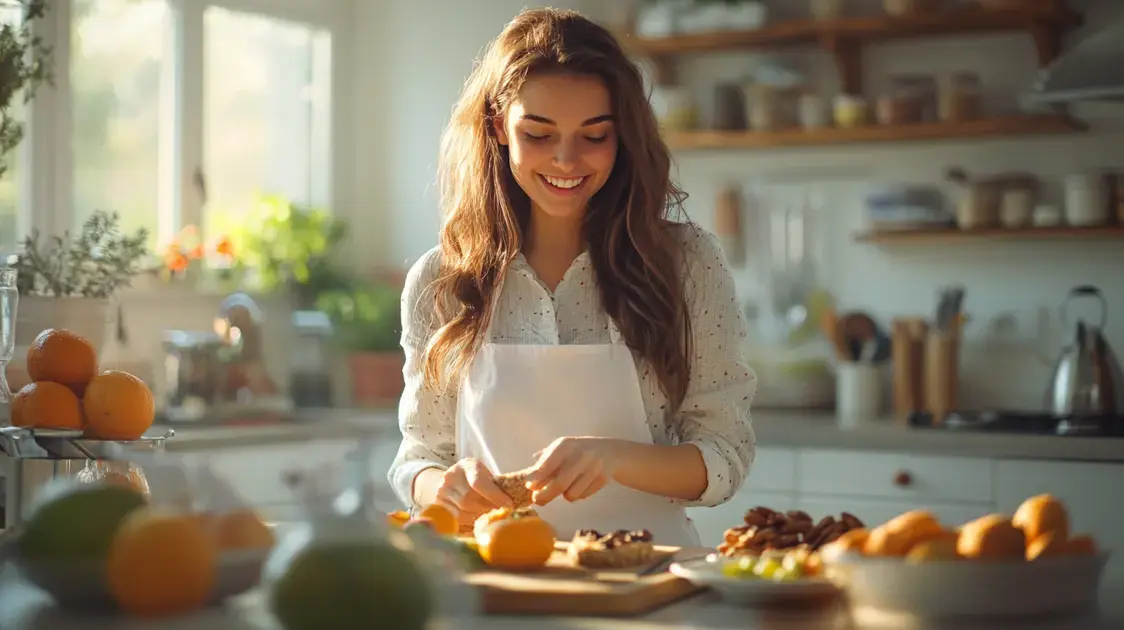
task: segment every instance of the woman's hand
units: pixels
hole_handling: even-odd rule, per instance
[[[539,505],[545,505],[560,496],[571,502],[589,497],[604,487],[613,477],[613,463],[618,441],[604,438],[588,437],[566,437],[557,439],[541,452],[527,479],[527,485],[533,492],[533,501]]]
[[[477,517],[495,508],[513,505],[511,499],[494,483],[491,472],[477,460],[470,458],[464,458],[445,471],[436,491],[436,502],[454,509],[457,514],[461,525],[471,525]]]

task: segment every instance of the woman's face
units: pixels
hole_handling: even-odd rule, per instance
[[[613,168],[618,146],[609,92],[601,80],[592,76],[569,74],[552,74],[529,77],[503,118],[496,120],[496,130],[500,143],[509,147],[510,165],[515,179],[531,200],[535,210],[559,218],[581,218],[590,199],[606,182]]]

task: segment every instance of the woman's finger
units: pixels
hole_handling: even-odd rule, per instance
[[[587,453],[579,453],[573,455],[556,469],[556,474],[547,483],[534,493],[534,501],[540,505],[545,505],[564,493],[588,467],[595,466],[592,456]]]
[[[584,469],[568,487],[563,493],[563,497],[568,501],[573,502],[581,499],[592,494],[591,489],[603,476],[603,471],[600,465],[592,464]]]

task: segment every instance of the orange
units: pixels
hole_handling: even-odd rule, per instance
[[[72,390],[64,385],[54,382],[44,381],[29,383],[17,393],[12,404],[12,425],[30,428],[82,430],[84,426],[80,402]]]
[[[1001,560],[1026,559],[1027,541],[1024,531],[1013,524],[1011,519],[999,514],[991,514],[965,524],[961,527],[957,543],[957,553],[966,558],[984,560]]]
[[[1070,555],[1095,555],[1098,550],[1097,544],[1091,536],[1085,535],[1078,535],[1068,540],[1065,545],[1065,552]]]
[[[407,511],[399,510],[390,513],[386,515],[388,526],[395,529],[401,529],[410,519],[410,515]]]
[[[545,521],[535,515],[521,516],[517,514],[511,518],[503,519],[482,528],[477,537],[480,556],[486,563],[497,568],[513,570],[526,570],[539,568],[545,565],[554,552],[555,536],[553,528]]]
[[[840,536],[840,537],[824,546],[823,551],[828,555],[848,553],[862,553],[871,533],[864,528],[859,528],[848,531]]]
[[[906,556],[906,562],[919,563],[933,561],[940,561],[955,560],[961,558],[957,552],[958,540],[954,534],[953,536],[940,536],[920,541],[912,547]]]
[[[1027,539],[1033,541],[1048,533],[1053,535],[1060,541],[1068,540],[1070,527],[1068,511],[1062,502],[1049,494],[1042,494],[1026,500],[1020,505],[1012,520],[1015,526],[1020,528],[1025,532]]]
[[[83,337],[71,331],[63,329],[45,329],[37,336],[27,351],[27,372],[32,381],[50,381],[68,386],[79,396],[83,395],[86,386],[98,372],[97,352],[90,342]]]
[[[1034,560],[1038,558],[1062,555],[1066,553],[1068,541],[1059,537],[1052,533],[1046,533],[1030,541],[1027,546],[1026,555],[1026,560]]]
[[[276,541],[273,530],[265,523],[254,510],[244,509],[218,515],[212,519],[211,524],[213,528],[212,533],[220,550],[267,550],[272,548]]]
[[[428,519],[437,533],[447,536],[452,536],[457,534],[459,529],[459,524],[457,516],[450,509],[443,505],[439,504],[431,504],[423,509],[418,515],[419,518]]]
[[[106,371],[94,378],[88,386],[82,403],[87,422],[87,435],[98,439],[121,440],[137,440],[152,426],[155,414],[154,400],[151,391],[143,381],[134,375],[121,371]]]
[[[134,616],[153,618],[188,613],[199,609],[207,604],[216,580],[217,549],[214,541],[205,529],[202,520],[192,515],[173,515],[142,509],[131,513],[119,528],[110,547],[106,568],[107,587],[123,611]]]

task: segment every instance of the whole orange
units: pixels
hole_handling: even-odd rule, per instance
[[[539,568],[545,565],[554,552],[555,534],[551,525],[537,516],[521,516],[500,520],[484,528],[477,536],[480,555],[489,565],[502,569],[515,570],[527,570]]]
[[[200,609],[208,603],[216,580],[218,554],[214,540],[206,531],[201,520],[192,516],[168,514],[142,509],[134,512],[122,523],[110,547],[106,568],[107,586],[122,611],[135,616],[153,618],[187,613]]]
[[[85,388],[98,372],[97,351],[87,339],[71,331],[63,329],[45,329],[37,336],[28,349],[26,358],[28,374],[32,381],[49,381],[65,385],[73,390],[80,398],[84,393]]]
[[[418,516],[419,518],[428,519],[438,534],[448,536],[452,536],[458,534],[458,519],[456,514],[451,511],[448,507],[440,504],[432,504],[422,509]]]
[[[155,414],[154,400],[151,391],[143,381],[134,375],[121,371],[107,371],[93,378],[86,389],[83,405],[87,423],[86,434],[92,437],[113,440],[138,440],[152,425]]]
[[[29,383],[15,395],[12,404],[11,422],[15,426],[44,429],[50,428],[55,429],[82,430],[84,426],[80,401],[71,389],[59,383],[46,381]]]
[[[272,548],[276,542],[273,530],[253,510],[242,509],[215,516],[212,522],[212,531],[219,549],[223,551],[234,550],[267,550]]]

